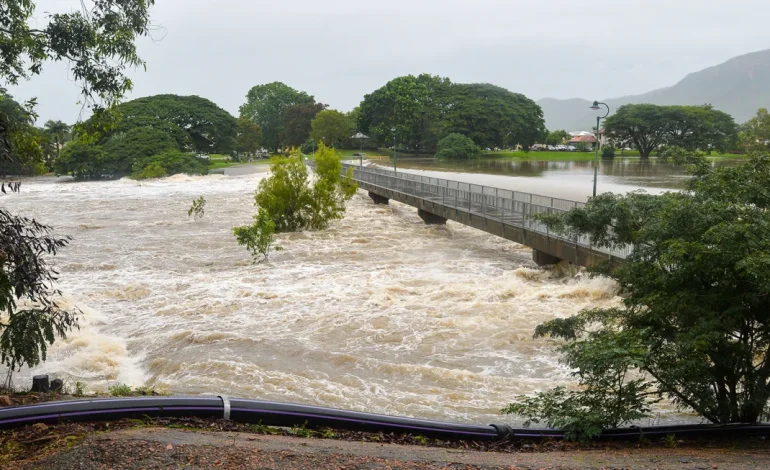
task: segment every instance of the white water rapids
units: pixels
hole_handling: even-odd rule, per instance
[[[325,231],[281,234],[277,242],[286,250],[274,253],[266,264],[253,265],[247,251],[236,244],[231,227],[248,223],[254,213],[253,192],[262,174],[242,176],[173,177],[150,181],[70,182],[49,177],[23,182],[21,193],[2,197],[2,204],[12,212],[30,216],[75,239],[54,259],[66,305],[81,308],[80,328],[54,344],[44,365],[14,376],[17,385],[27,387],[34,372],[87,382],[91,390],[104,390],[113,382],[160,387],[179,394],[217,394],[313,404],[373,412],[482,423],[514,421],[498,413],[515,395],[542,390],[571,380],[546,341],[531,338],[536,325],[551,318],[571,316],[587,307],[617,304],[611,281],[538,268],[532,263],[530,249],[452,222],[445,226],[424,226],[413,207],[397,204],[376,207],[362,190],[350,201],[346,217]],[[200,196],[207,198],[205,217],[195,222],[186,215],[192,201]]]

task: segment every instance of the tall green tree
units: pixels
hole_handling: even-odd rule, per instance
[[[319,142],[325,141],[326,145],[337,148],[342,147],[349,142],[353,131],[353,127],[352,123],[347,115],[336,110],[325,110],[318,113],[311,124],[312,130],[310,136],[314,141]]]
[[[121,118],[113,132],[126,132],[137,127],[151,127],[164,131],[176,139],[179,149],[185,151],[190,150],[202,153],[228,153],[234,149],[238,131],[237,120],[229,113],[209,100],[198,96],[183,96],[167,94],[144,97],[123,103],[115,108]]]
[[[244,117],[240,117],[238,120],[238,133],[236,141],[236,151],[238,155],[243,154],[255,154],[260,148],[263,139],[260,127]]]
[[[443,133],[458,133],[468,136],[478,145],[483,148],[505,147],[520,144],[525,147],[533,145],[546,130],[541,108],[533,101],[523,95],[511,92],[503,88],[488,84],[452,84],[442,101],[440,122]]]
[[[48,22],[42,30],[30,26],[36,7],[33,0],[4,0],[0,7],[0,81],[11,84],[41,73],[44,63],[49,60],[68,62],[71,75],[80,83],[84,100],[101,116],[102,105],[111,106],[131,87],[131,82],[124,74],[125,68],[145,65],[137,55],[134,39],[138,37],[149,33],[149,9],[155,1],[102,0],[81,4],[82,9],[60,14],[47,15]],[[25,365],[32,367],[45,360],[47,346],[66,334],[76,323],[74,312],[65,311],[54,301],[56,273],[47,263],[45,255],[54,255],[68,243],[68,239],[53,236],[51,228],[31,219],[14,216],[0,208],[0,334],[0,360],[12,370]],[[19,120],[0,110],[0,161],[15,161],[32,158],[41,151],[37,131],[25,125],[25,119]],[[33,115],[34,101],[23,106],[29,116]]]
[[[606,120],[604,126],[605,133],[610,139],[620,141],[631,141],[639,152],[642,158],[646,158],[660,146],[665,145],[670,132],[670,123],[663,107],[649,104],[621,106],[616,113]]]
[[[391,143],[395,134],[397,145],[409,148],[417,155],[424,150],[434,150],[438,137],[438,119],[442,102],[441,98],[445,93],[450,83],[448,79],[426,74],[416,76],[410,75],[396,78],[390,81],[384,86],[370,94],[366,95],[360,106],[358,128],[383,143]]]
[[[280,82],[275,82],[267,84],[258,85],[250,89],[246,97],[246,103],[240,107],[240,114],[260,126],[263,134],[264,143],[268,148],[276,151],[283,146],[284,124],[284,112],[289,106],[305,104],[316,102],[313,97],[304,92],[298,91]]]
[[[316,115],[328,106],[320,103],[311,103],[292,105],[285,108],[283,116],[283,122],[282,126],[283,130],[282,141],[283,145],[293,147],[300,147],[309,137],[312,129],[311,124]]]
[[[651,195],[639,192],[624,195],[606,194],[590,199],[586,207],[563,214],[540,217],[551,229],[570,237],[589,235],[594,246],[607,247],[633,246],[630,256],[621,265],[599,267],[599,272],[615,280],[623,300],[620,307],[590,309],[570,318],[553,320],[537,327],[536,335],[549,335],[562,341],[565,360],[579,375],[584,388],[566,397],[549,391],[535,399],[523,398],[506,410],[549,422],[566,420],[579,425],[575,418],[590,410],[593,429],[614,426],[649,410],[649,398],[658,394],[714,423],[757,422],[766,411],[770,397],[770,192],[770,157],[757,154],[740,166],[712,168],[702,157],[685,157],[692,152],[677,150],[672,153],[676,161],[690,163],[694,175],[685,191]],[[587,396],[606,398],[585,401]]]
[[[700,150],[707,152],[714,150],[724,152],[735,147],[737,143],[737,128],[732,117],[723,112],[715,110],[710,105],[698,106],[660,106],[647,104],[621,106],[616,114],[607,119],[604,126],[606,134],[610,139],[620,142],[632,142],[644,158],[649,157],[652,152],[662,146],[673,146],[692,151]]]

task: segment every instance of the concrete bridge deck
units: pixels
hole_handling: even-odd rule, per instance
[[[531,214],[565,212],[576,207],[583,207],[584,203],[538,195],[453,181],[384,169],[343,164],[343,172],[353,167],[353,176],[361,189],[367,190],[375,203],[387,204],[390,199],[416,207],[421,218],[428,224],[442,224],[452,220],[463,224],[532,248],[534,261],[540,265],[554,264],[562,259],[580,266],[590,266],[604,261],[619,262],[630,253],[630,249],[610,250],[592,246],[588,237],[568,238],[552,232],[543,224],[531,218]]]

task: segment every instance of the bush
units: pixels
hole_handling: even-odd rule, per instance
[[[480,153],[480,148],[469,138],[461,134],[455,133],[451,133],[438,142],[437,149],[436,158],[440,160],[453,159],[475,159]]]
[[[201,175],[208,173],[207,164],[195,156],[177,151],[169,151],[143,159],[134,164],[134,171],[131,178],[138,179],[159,178],[176,174]]]
[[[588,152],[589,150],[589,148],[587,144],[583,142],[578,142],[576,145],[576,151],[581,152]]]
[[[614,159],[615,157],[615,150],[613,147],[607,146],[609,147],[604,147],[602,151],[602,158],[605,159]]]

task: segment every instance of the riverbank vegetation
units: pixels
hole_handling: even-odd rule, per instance
[[[713,424],[752,423],[766,417],[770,390],[770,194],[770,158],[765,154],[754,154],[743,165],[713,168],[701,157],[680,149],[672,149],[666,156],[690,166],[693,177],[685,191],[651,195],[645,193],[605,194],[590,199],[586,207],[572,210],[564,214],[538,217],[553,230],[569,237],[589,235],[594,245],[609,248],[633,246],[632,254],[619,266],[604,265],[595,271],[616,280],[623,302],[620,307],[588,309],[573,317],[553,320],[537,327],[535,336],[548,336],[558,341],[563,362],[573,370],[581,388],[576,390],[555,389],[519,399],[503,411],[523,416],[529,421],[567,428],[575,437],[588,437],[648,415],[654,402],[666,397],[683,410],[693,411]]]

